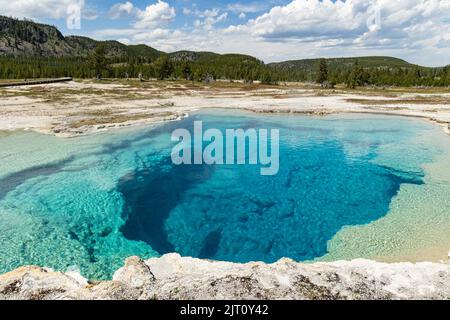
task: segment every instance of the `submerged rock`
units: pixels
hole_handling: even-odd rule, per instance
[[[450,299],[450,264],[428,262],[415,264],[409,263],[387,264],[364,260],[345,262],[305,264],[295,262],[289,259],[283,259],[274,264],[255,263],[241,264],[211,261],[189,258],[183,258],[176,254],[169,254],[160,258],[156,258],[145,261],[137,257],[127,259],[125,266],[117,271],[111,281],[89,282],[79,275],[59,273],[46,268],[34,267],[24,267],[0,276],[0,299],[163,299],[345,299]]]

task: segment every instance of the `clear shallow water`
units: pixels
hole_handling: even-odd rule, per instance
[[[423,121],[396,117],[361,115],[335,115],[321,118],[283,115],[262,115],[233,111],[204,111],[186,119],[152,128],[126,129],[112,133],[64,140],[32,133],[21,132],[0,137],[0,271],[4,272],[24,264],[37,264],[57,269],[78,268],[89,278],[107,278],[131,255],[139,255],[145,258],[175,251],[186,256],[241,262],[257,260],[273,262],[282,257],[289,257],[299,261],[353,257],[368,257],[397,254],[406,250],[401,245],[396,252],[385,246],[387,236],[391,243],[401,226],[396,222],[385,225],[383,229],[371,229],[369,240],[364,238],[361,228],[374,225],[392,215],[392,207],[406,187],[416,188],[418,192],[435,185],[423,167],[449,152],[449,146],[441,129]],[[175,128],[190,128],[194,120],[203,120],[205,128],[280,128],[280,170],[277,176],[260,176],[260,166],[173,166],[170,159],[171,148],[170,135]],[[441,211],[448,182],[442,180],[433,194]],[[444,210],[435,221],[447,223],[450,213]],[[413,218],[425,220],[429,229],[434,227],[424,214],[415,216],[411,211]],[[412,233],[402,235],[410,238],[417,236]],[[414,203],[414,197],[407,203]]]

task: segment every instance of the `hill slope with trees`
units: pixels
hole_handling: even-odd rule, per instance
[[[322,59],[308,59],[288,61],[268,64],[270,68],[283,73],[289,78],[296,78],[301,81],[315,81],[319,83],[329,82],[331,85],[339,83],[345,83],[350,87],[365,85],[387,85],[410,86],[446,86],[450,84],[449,78],[449,67],[432,68],[415,65],[407,62],[401,59],[383,56],[369,56],[365,57],[336,58]]]
[[[308,81],[332,85],[345,82],[350,88],[363,85],[440,86],[450,86],[449,67],[429,68],[413,65],[403,60],[390,57],[371,57],[320,59],[309,59],[267,64],[251,56],[239,54],[219,54],[211,52],[180,51],[172,53],[164,53],[144,44],[134,45],[126,45],[116,41],[100,41],[80,36],[64,36],[56,27],[27,20],[21,20],[0,16],[0,78],[18,79],[27,78],[46,78],[68,76],[79,78],[104,77],[124,78],[133,77],[147,78],[200,80],[211,79],[231,79],[248,81],[259,80],[265,83],[273,83],[281,81]]]

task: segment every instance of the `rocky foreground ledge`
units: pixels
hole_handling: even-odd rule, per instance
[[[44,268],[27,266],[0,276],[0,299],[164,299],[325,299],[450,299],[450,263],[425,263],[413,264],[409,263],[387,264],[364,260],[345,262],[302,264],[285,258],[272,265],[261,263],[237,264],[221,262],[214,262],[189,258],[182,258],[176,254],[169,254],[161,258],[144,261],[137,257],[128,258],[124,267],[116,272],[112,281],[89,282],[77,273],[60,273]]]

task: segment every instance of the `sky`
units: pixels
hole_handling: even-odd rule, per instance
[[[127,1],[105,0],[0,0],[0,15],[31,19],[35,21],[55,25],[66,35],[74,34],[87,36],[99,40],[117,40],[127,44],[145,44],[166,52],[181,50],[212,51],[220,53],[240,53],[253,55],[266,62],[272,62],[304,58],[385,55],[402,58],[412,63],[428,66],[440,66],[450,64],[450,0],[247,0],[131,0]]]

